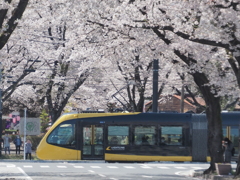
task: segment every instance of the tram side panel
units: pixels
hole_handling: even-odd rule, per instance
[[[198,162],[206,162],[207,160],[207,151],[208,153],[207,146],[207,122],[206,115],[198,114],[192,116],[192,160]]]
[[[189,130],[191,120],[191,116],[188,114],[160,114],[154,113],[152,114],[126,115],[106,116],[89,118],[85,119],[85,115],[70,115],[61,117],[43,138],[38,148],[37,154],[40,159],[51,159],[74,160],[100,159],[104,159],[107,161],[192,161],[191,150],[191,140]],[[162,137],[165,137],[165,144],[162,144]],[[100,142],[96,141],[101,137],[105,137]],[[150,144],[146,144],[145,137],[148,142]],[[75,136],[75,140],[71,138]]]
[[[186,120],[184,116],[182,121],[174,120],[169,118],[156,121],[152,120],[151,122],[147,121],[140,121],[140,117],[137,122],[132,122],[131,124],[127,124],[120,121],[117,123],[112,124],[112,123],[107,124],[106,129],[106,141],[105,160],[108,161],[192,161],[191,150],[191,146],[190,129],[190,116]],[[148,138],[146,143],[144,138]],[[126,142],[125,139],[129,139]],[[162,141],[164,138],[164,142]]]
[[[130,142],[125,145],[123,140],[122,144],[119,139],[114,142],[109,141],[105,153],[105,160],[108,161],[192,161],[191,154],[191,150],[188,136],[189,134],[189,129],[187,125],[171,126],[162,126],[165,128],[171,128],[175,131],[168,131],[167,134],[161,134],[161,126],[159,126],[159,133],[154,133],[151,135],[150,131],[147,130],[156,128],[156,126],[143,126],[135,125],[130,128],[131,129]],[[142,137],[150,137],[151,141],[147,143],[142,142],[138,142],[138,136]],[[176,134],[176,129],[181,129],[181,132]],[[161,137],[165,137],[165,141],[161,143]],[[119,129],[124,126],[118,126],[113,127]],[[141,132],[135,130],[141,127]],[[111,129],[112,125],[108,125],[108,129]],[[119,130],[115,130],[116,133],[120,132]],[[182,141],[177,141],[180,139]]]

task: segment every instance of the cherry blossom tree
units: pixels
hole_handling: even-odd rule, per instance
[[[101,56],[101,47],[96,43],[99,41],[97,37],[98,32],[97,28],[90,29],[85,27],[83,22],[76,22],[78,15],[74,16],[79,6],[73,8],[71,3],[62,4],[61,2],[42,1],[42,2],[32,1],[25,12],[24,16],[19,24],[17,31],[12,37],[13,41],[17,41],[17,44],[24,46],[31,55],[37,54],[41,63],[41,68],[35,69],[35,73],[25,79],[25,83],[32,83],[33,87],[26,91],[26,87],[18,88],[18,90],[15,94],[16,99],[20,97],[26,101],[26,93],[33,101],[33,97],[40,97],[41,102],[45,102],[47,106],[53,122],[60,116],[70,97],[74,94],[90,75],[94,75],[94,62],[98,60]],[[96,32],[95,36],[87,36],[92,30]],[[29,108],[32,106],[29,103]],[[60,17],[59,14],[63,14]],[[37,23],[40,26],[36,26]]]
[[[4,1],[0,3],[0,50],[5,46],[9,39],[12,34],[16,28],[18,23],[17,22],[22,16],[27,6],[28,2],[28,0],[19,0],[15,1],[9,0],[4,0]],[[3,88],[2,85],[7,77],[9,72],[11,73],[16,67],[19,62],[23,60],[18,60],[17,64],[16,60],[12,62],[8,62],[5,64],[1,63],[1,69],[3,76],[1,80],[1,91],[3,91],[1,95],[2,96],[2,100],[4,101],[14,92],[16,85],[12,85],[7,88]],[[29,74],[30,73],[25,71],[25,72],[21,71],[23,72],[19,77],[18,82],[22,80],[25,76]],[[5,62],[7,57],[2,54],[4,53],[1,53],[1,62]],[[5,53],[9,53],[12,47],[8,46],[9,47],[6,47],[7,52]],[[24,48],[20,47],[22,48],[19,48],[19,53],[17,53],[17,55],[21,54]],[[32,65],[25,65],[25,68],[32,67],[33,63]],[[11,68],[9,65],[10,63],[12,66]]]
[[[18,43],[33,53],[33,49],[44,63],[42,67],[50,70],[37,69],[38,75],[41,79],[38,83],[43,84],[44,88],[36,87],[46,97],[48,106],[54,113],[62,111],[61,105],[66,106],[67,102],[76,90],[70,81],[66,82],[68,78],[80,77],[85,78],[91,76],[96,77],[95,73],[113,64],[116,69],[112,72],[107,68],[108,75],[98,79],[99,84],[104,83],[104,78],[108,79],[113,78],[118,82],[125,82],[115,89],[119,90],[133,79],[135,84],[127,89],[128,100],[136,109],[140,110],[143,100],[143,94],[152,94],[145,90],[147,78],[149,80],[151,59],[161,59],[165,69],[161,75],[164,81],[168,77],[167,83],[173,84],[177,81],[182,81],[177,74],[185,73],[191,75],[194,81],[199,88],[205,100],[207,106],[206,111],[208,119],[208,145],[211,158],[211,165],[206,173],[215,170],[215,162],[222,162],[222,150],[221,145],[222,135],[220,98],[227,95],[238,99],[239,88],[239,2],[235,0],[224,1],[220,0],[196,0],[181,1],[173,0],[169,1],[137,0],[105,1],[89,0],[78,1],[74,0],[70,2],[65,0],[51,1],[46,0],[41,2],[32,1],[19,24],[20,27],[15,37]],[[86,91],[98,92],[90,88],[81,86],[88,81],[84,79],[78,89],[82,88]],[[110,95],[115,94],[108,88],[102,87],[99,92],[105,92]],[[62,92],[59,96],[57,92]]]
[[[127,38],[133,41],[138,41],[137,37],[131,34],[132,29],[144,29],[154,32],[161,42],[165,43],[167,47],[172,49],[172,53],[168,51],[165,55],[176,57],[185,63],[189,73],[193,76],[195,82],[199,87],[203,95],[207,105],[206,111],[209,123],[208,130],[208,145],[211,158],[211,165],[206,173],[215,170],[215,162],[222,162],[222,148],[221,144],[222,136],[220,116],[221,111],[220,104],[220,97],[226,94],[230,94],[235,97],[239,89],[235,92],[236,84],[236,78],[238,81],[238,68],[239,45],[238,41],[239,33],[239,18],[239,2],[235,0],[229,1],[222,1],[218,0],[212,1],[207,0],[195,1],[150,1],[139,1],[131,0],[129,1],[121,1],[109,3],[106,1],[101,1],[101,3],[95,4],[96,9],[92,13],[89,22],[95,24],[113,31],[120,32]],[[204,44],[205,46],[199,46],[196,44]],[[212,68],[211,72],[205,70]],[[146,41],[142,41],[144,44]]]
[[[214,162],[221,162],[222,153],[215,153],[217,152],[221,152],[222,147],[221,146],[222,135],[221,130],[221,122],[219,122],[221,109],[219,105],[220,98],[215,94],[222,95],[221,93],[231,92],[237,98],[235,89],[237,84],[230,85],[232,81],[237,80],[239,86],[239,64],[239,19],[235,17],[239,15],[239,1],[200,1],[191,3],[191,9],[181,6],[181,10],[183,10],[183,14],[177,17],[169,11],[172,9],[166,8],[165,12],[172,24],[166,23],[165,25],[161,24],[154,26],[158,33],[162,31],[165,32],[170,31],[180,37],[188,40],[194,42],[206,45],[214,51],[220,52],[225,51],[225,55],[221,53],[223,56],[218,58],[221,58],[220,64],[217,60],[215,63],[217,67],[218,73],[215,73],[215,77],[213,76],[206,77],[207,74],[199,74],[199,71],[193,74],[195,81],[199,86],[205,98],[205,102],[210,107],[206,109],[206,111],[209,122],[208,129],[208,145],[210,154],[212,159],[210,168],[205,173],[215,170]],[[217,74],[219,78],[228,76],[227,81],[219,81],[220,79],[214,83],[209,83],[209,81],[210,77],[216,79]],[[189,58],[189,56],[185,56],[175,49],[175,51],[186,63],[186,59],[191,59],[195,61],[196,59]],[[214,93],[211,89],[206,89],[206,84],[212,84],[208,87],[214,87],[215,91]],[[183,25],[179,23],[172,23],[172,19],[178,19]],[[224,82],[228,84],[227,88],[220,84],[220,82]],[[229,68],[232,67],[232,72],[229,77]],[[211,61],[208,62],[212,63],[212,58],[208,56]],[[232,77],[234,73],[236,77]],[[224,90],[229,89],[228,92]],[[163,14],[162,12],[157,15]],[[210,56],[213,53],[209,53]],[[164,11],[164,6],[162,10]]]
[[[125,83],[121,88],[116,88],[116,92],[113,97],[121,102],[126,102],[126,109],[137,112],[142,112],[143,110],[144,101],[145,97],[152,97],[152,92],[153,60],[155,56],[151,47],[151,42],[143,46],[141,43],[135,42],[129,42],[127,43],[119,44],[112,52],[114,56],[112,58],[112,63],[114,68],[118,69],[121,75],[117,75],[123,78]],[[163,93],[164,86],[167,84],[170,86],[174,81],[173,79],[179,78],[171,63],[169,63],[163,55],[159,62],[160,71],[159,71],[161,88],[159,90],[159,95]],[[168,92],[165,87],[165,94],[172,94],[172,91]],[[141,35],[140,31],[137,35]]]

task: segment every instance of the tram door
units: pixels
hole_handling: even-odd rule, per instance
[[[239,127],[237,126],[224,126],[223,129],[223,137],[228,137],[232,142],[234,146],[235,150],[235,155],[236,153],[235,157],[239,152],[239,141],[238,143],[239,139]]]
[[[85,125],[83,126],[82,147],[82,159],[85,160],[90,159],[94,159],[103,160],[104,158],[103,144],[104,146],[103,137],[103,127],[99,125]]]

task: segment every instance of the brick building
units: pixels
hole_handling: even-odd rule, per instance
[[[158,101],[158,111],[166,111],[177,112],[181,112],[181,96],[177,95],[171,95],[167,96],[160,96],[159,100]],[[186,97],[184,100],[183,111],[184,113],[189,111],[189,112],[191,111],[195,113],[202,113],[203,110],[199,108],[191,103],[189,102],[193,102],[192,98],[190,97]],[[151,108],[152,102],[153,101],[150,101],[145,104],[145,112],[148,111],[152,111],[152,106]],[[196,101],[202,106],[205,106],[205,102],[203,98],[199,97],[195,97]],[[237,103],[233,111],[240,111],[240,100],[239,103]],[[149,109],[151,110],[148,110]]]
[[[181,112],[181,96],[177,95],[171,95],[167,96],[161,96],[158,101],[158,111],[168,111]],[[198,109],[197,106],[196,106],[192,104],[188,101],[185,99],[184,98],[183,108],[183,112],[186,112],[191,111],[195,113],[201,113],[201,110]],[[202,98],[198,97],[196,99],[200,105],[204,106],[205,104],[204,100]],[[145,104],[145,110],[147,111],[152,104],[152,101],[151,101]],[[192,98],[188,97],[186,98],[190,100],[191,102]],[[151,107],[150,110],[148,111],[151,111]]]

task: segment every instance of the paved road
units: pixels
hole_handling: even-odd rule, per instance
[[[74,163],[60,162],[44,162],[24,161],[19,162],[0,162],[0,179],[9,180],[35,180],[46,179],[55,180],[64,179],[71,180],[75,179],[88,180],[96,179],[101,180],[149,180],[154,180],[158,179],[165,180],[180,180],[189,179],[196,180],[197,178],[190,177],[193,171],[199,169],[205,169],[209,167],[209,163],[146,163],[142,164],[132,163],[103,163],[105,162],[93,163],[90,162],[86,163],[80,162]],[[232,166],[234,167],[237,165],[233,164]]]

